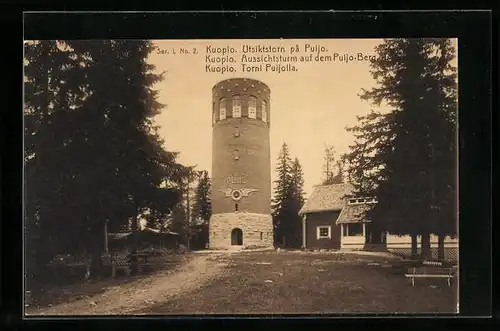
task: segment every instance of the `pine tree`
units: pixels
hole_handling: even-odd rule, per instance
[[[344,183],[344,162],[341,160],[337,160],[336,163],[337,171],[336,175],[332,178],[332,184],[340,184]]]
[[[333,181],[335,176],[334,169],[336,160],[335,159],[335,150],[334,146],[330,145],[326,145],[324,149],[324,158],[323,171],[325,176],[322,185],[328,185],[333,184]]]
[[[377,107],[384,101],[392,110],[387,113],[371,111],[368,115],[357,118],[361,124],[347,129],[355,134],[356,141],[344,158],[348,163],[349,180],[355,185],[358,194],[377,196],[379,202],[369,213],[374,223],[392,232],[412,235],[412,253],[416,254],[416,236],[422,235],[422,256],[428,259],[430,251],[429,235],[433,230],[442,233],[454,233],[453,198],[455,188],[453,147],[455,139],[454,119],[456,115],[456,77],[450,62],[454,52],[448,39],[394,39],[386,40],[376,48],[377,59],[372,62],[372,75],[379,85],[361,95]]]
[[[326,145],[324,151],[324,160],[323,169],[325,176],[323,182],[322,180],[322,185],[326,185],[337,184],[343,183],[343,164],[341,160],[337,160],[335,154],[336,154],[334,146],[330,145]]]

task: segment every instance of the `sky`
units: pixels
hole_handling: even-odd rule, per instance
[[[179,152],[178,162],[188,165],[196,165],[198,170],[206,170],[211,174],[212,160],[212,87],[221,80],[240,77],[257,79],[268,85],[271,91],[270,106],[271,171],[272,181],[276,178],[276,161],[283,143],[287,144],[293,158],[297,157],[302,165],[304,173],[304,188],[306,195],[310,194],[314,185],[320,184],[323,178],[323,160],[325,144],[334,145],[337,157],[348,151],[348,146],[354,142],[353,136],[344,128],[357,124],[356,116],[363,115],[373,108],[369,103],[360,99],[359,93],[374,86],[375,81],[370,75],[368,57],[375,55],[374,47],[383,41],[379,39],[307,39],[226,40],[155,40],[154,44],[157,48],[151,55],[148,61],[156,67],[156,72],[165,72],[164,80],[153,87],[159,91],[158,101],[167,106],[155,119],[168,150]],[[267,55],[297,56],[297,63],[290,59],[281,59],[281,65],[294,65],[297,71],[270,71],[242,72],[242,56],[253,57]],[[283,47],[272,53],[244,52],[244,45]],[[221,61],[230,60],[223,51],[229,52],[232,46],[235,53],[228,54],[235,61],[229,64],[235,72],[220,72],[227,64],[221,65]],[[332,57],[320,59],[316,55]],[[219,72],[210,72],[217,67]]]

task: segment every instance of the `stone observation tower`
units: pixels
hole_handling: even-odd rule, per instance
[[[257,80],[242,78],[223,80],[214,86],[212,92],[213,101],[212,110],[213,143],[212,152],[212,215],[209,228],[209,243],[211,249],[225,249],[233,247],[271,247],[273,243],[273,226],[270,212],[271,204],[270,155],[270,91],[267,85]]]

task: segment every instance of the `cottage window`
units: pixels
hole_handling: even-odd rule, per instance
[[[248,100],[248,117],[251,118],[256,119],[256,113],[257,101],[255,97],[254,96],[250,96]]]
[[[219,104],[219,120],[224,120],[226,117],[226,102],[225,98],[221,98]]]
[[[241,117],[241,100],[239,96],[234,96],[232,102],[232,116],[233,118],[237,118]]]
[[[377,203],[378,201],[374,198],[352,198],[347,200],[349,205],[364,204]]]
[[[352,224],[347,224],[345,225],[347,229],[346,230],[344,235],[347,236],[363,236],[363,224],[361,223],[350,223]]]
[[[261,111],[262,111],[261,117],[262,121],[267,122],[267,103],[264,99],[262,102],[262,107]]]
[[[318,226],[317,229],[317,239],[331,239],[331,226]]]

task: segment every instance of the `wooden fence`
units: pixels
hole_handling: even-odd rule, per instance
[[[399,255],[405,257],[411,257],[411,236],[408,235],[404,236],[400,236],[389,234],[387,234],[386,239],[387,250],[394,254]],[[459,248],[459,242],[458,238],[454,238],[447,236],[444,241],[445,261],[457,263],[458,262]],[[438,259],[438,237],[432,234],[430,238],[432,259]],[[421,236],[417,236],[417,253],[421,253]]]

